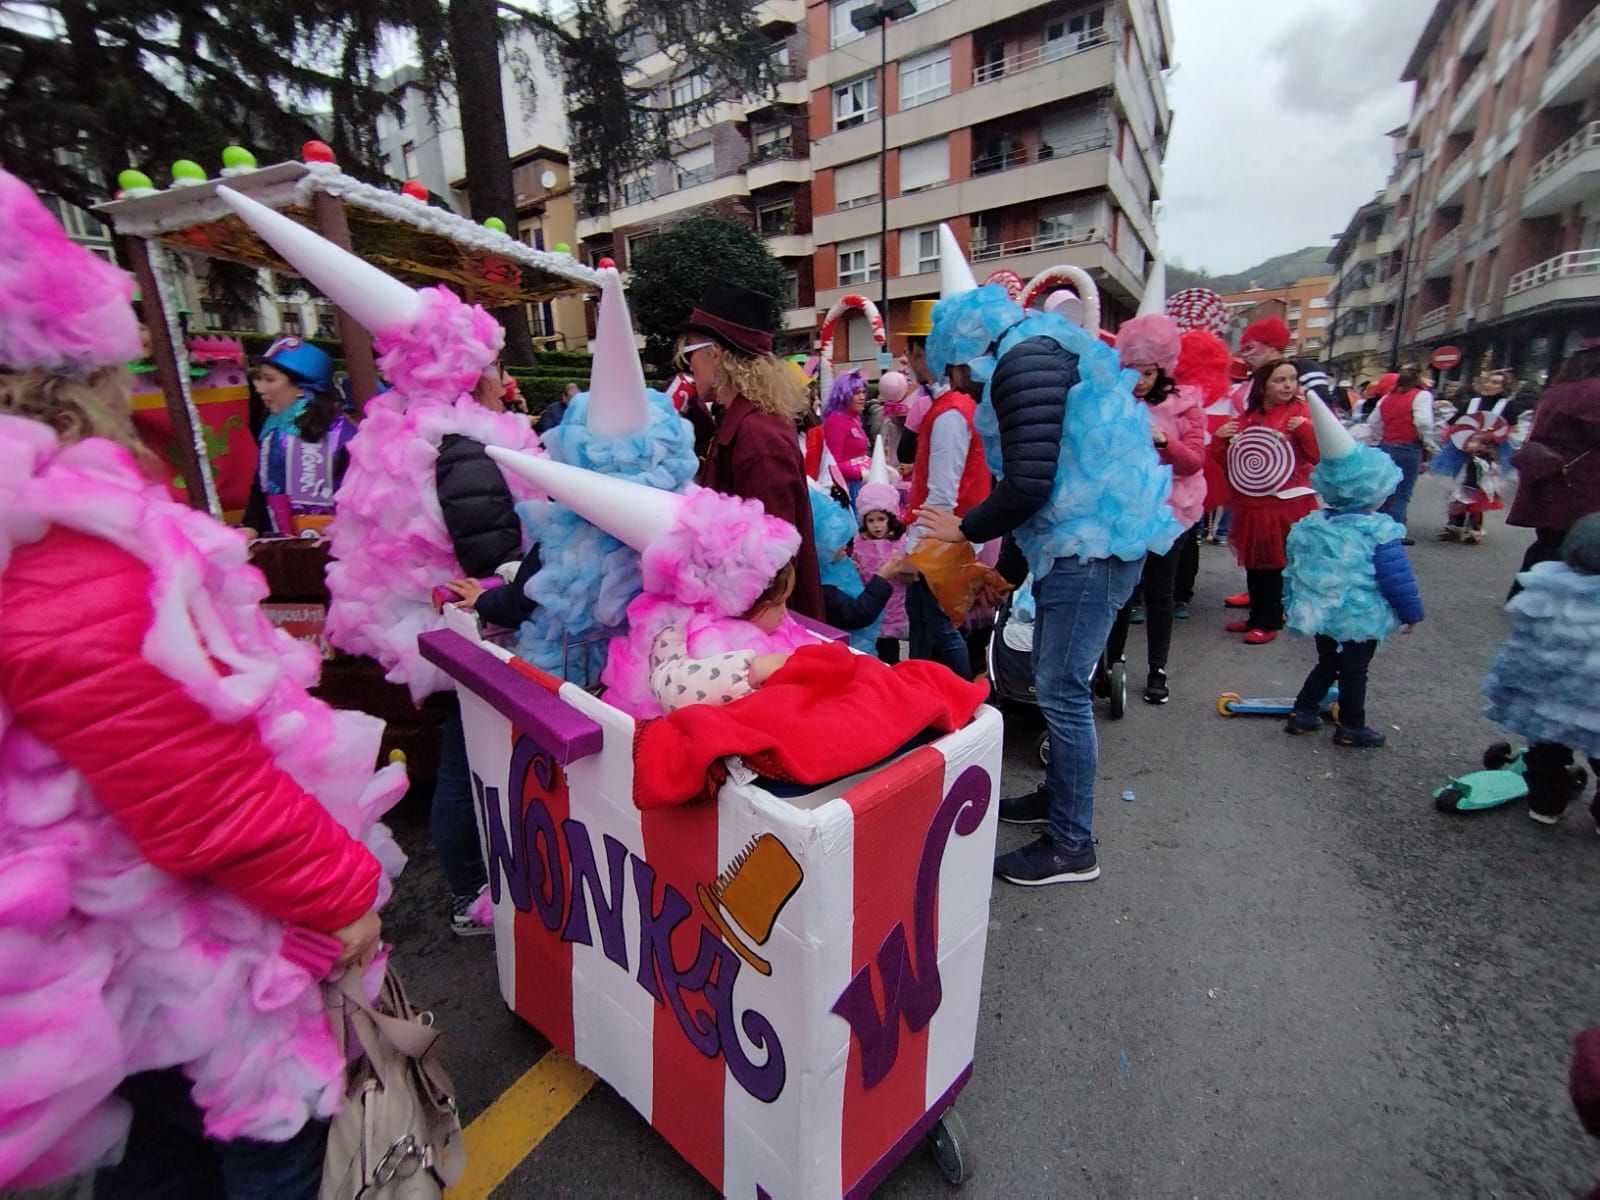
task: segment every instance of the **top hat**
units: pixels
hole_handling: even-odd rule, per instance
[[[774,300],[765,294],[721,280],[712,280],[685,324],[685,331],[699,332],[710,336],[725,347],[750,356],[768,355],[773,351],[773,336],[769,329],[775,324],[777,314]]]
[[[908,337],[926,338],[931,332],[934,308],[937,302],[932,300],[912,300],[905,320],[899,332]]]
[[[772,974],[771,964],[745,941],[761,946],[768,942],[780,912],[803,883],[804,871],[784,844],[771,832],[756,835],[709,887],[703,882],[696,885],[702,908],[722,939],[763,976]]]

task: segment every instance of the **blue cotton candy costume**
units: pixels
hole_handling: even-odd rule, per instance
[[[1385,454],[1369,447],[1357,447],[1353,453],[1322,461],[1312,470],[1311,481],[1327,507],[1304,516],[1292,526],[1287,536],[1284,603],[1287,628],[1304,636],[1323,635],[1341,643],[1383,640],[1398,628],[1401,620],[1380,585],[1377,563],[1378,547],[1403,539],[1405,529],[1390,517],[1366,510],[1380,506],[1401,480],[1400,468]]]
[[[624,630],[627,605],[641,590],[638,552],[551,500],[526,500],[516,507],[531,542],[540,546],[541,566],[527,584],[527,594],[538,606],[517,632],[516,654],[539,667],[583,685],[598,679],[605,664],[609,637]],[[603,439],[589,429],[590,392],[574,396],[560,425],[543,436],[545,451],[556,461],[675,492],[683,492],[698,470],[691,425],[680,417],[664,392],[646,391],[650,424],[638,434]]]
[[[866,585],[849,554],[836,559],[838,551],[849,544],[857,534],[857,527],[853,513],[813,486],[810,493],[814,537],[820,566],[821,586],[837,588],[850,598],[860,597]],[[868,625],[849,632],[850,646],[867,654],[874,653],[882,622],[882,614]]]
[[[1058,558],[1141,560],[1147,552],[1165,553],[1183,530],[1169,506],[1173,473],[1155,451],[1149,409],[1131,394],[1135,372],[1124,371],[1115,352],[1096,336],[1055,313],[1024,312],[995,284],[939,301],[926,349],[930,367],[937,374],[953,363],[966,363],[985,390],[974,417],[989,467],[998,479],[1004,476],[998,420],[990,395],[990,382],[999,358],[1022,342],[1044,335],[1078,358],[1079,381],[1068,392],[1054,489],[1049,501],[1012,532],[1036,579],[1046,576]],[[996,341],[996,354],[982,353]]]
[[[1600,758],[1600,596],[1600,575],[1582,574],[1563,562],[1543,562],[1516,577],[1524,589],[1506,605],[1512,629],[1481,685],[1488,702],[1484,714],[1500,726],[1531,743],[1557,743],[1592,758]]]

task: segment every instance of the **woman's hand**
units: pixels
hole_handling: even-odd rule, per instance
[[[752,662],[749,676],[752,686],[760,687],[778,670],[787,662],[789,657],[789,653],[773,653],[756,657]]]
[[[915,523],[935,539],[955,543],[965,540],[960,521],[953,513],[941,508],[925,506],[917,510]]]
[[[372,960],[379,946],[381,931],[381,921],[376,911],[370,911],[356,921],[332,933],[341,944],[342,950],[334,966],[341,968],[352,966],[363,967]]]
[[[1289,419],[1286,424],[1286,428],[1288,432],[1292,433],[1296,431],[1307,423],[1307,418],[1300,416],[1294,416]]]
[[[1239,425],[1237,421],[1229,421],[1218,428],[1213,435],[1216,439],[1223,440],[1230,440],[1237,435],[1239,429]]]
[[[463,578],[447,582],[445,587],[458,597],[457,604],[462,607],[472,607],[480,596],[487,590],[475,579]]]

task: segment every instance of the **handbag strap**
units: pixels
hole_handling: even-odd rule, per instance
[[[421,1059],[432,1049],[440,1036],[440,1031],[415,1019],[389,1016],[376,1010],[362,993],[360,971],[348,968],[332,988],[339,999],[344,1014],[370,1058],[376,1060],[374,1045],[366,1027],[369,1021],[371,1030],[408,1058]],[[399,992],[400,1000],[404,1002],[404,993]]]

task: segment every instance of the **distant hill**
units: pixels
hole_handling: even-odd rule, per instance
[[[1189,287],[1206,287],[1223,294],[1239,292],[1256,285],[1267,289],[1286,285],[1300,279],[1328,274],[1332,269],[1326,260],[1332,246],[1311,246],[1270,258],[1241,272],[1217,276],[1203,270],[1193,270],[1169,263],[1166,282],[1170,293]]]

